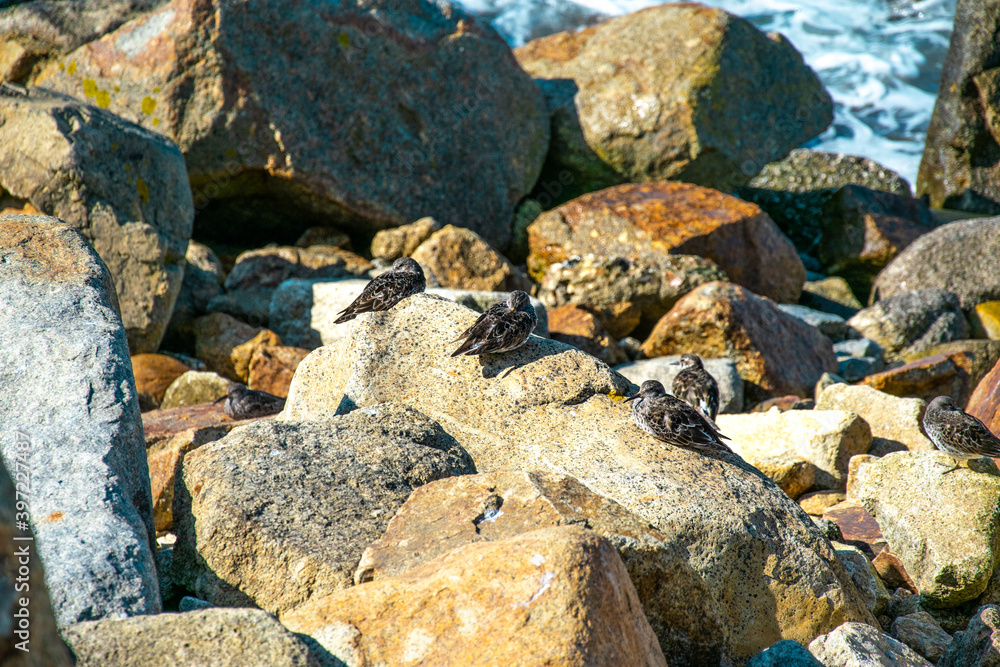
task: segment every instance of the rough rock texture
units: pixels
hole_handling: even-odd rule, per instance
[[[816,466],[803,458],[778,456],[753,459],[748,461],[771,480],[792,499],[796,499],[814,485],[818,470]]]
[[[218,257],[209,247],[192,240],[188,245],[185,255],[186,262],[184,276],[162,344],[163,349],[193,353],[195,347],[193,325],[194,320],[207,313],[208,304],[223,293],[222,286],[226,275]]]
[[[931,615],[926,610],[898,617],[894,620],[891,629],[892,635],[905,644],[933,663],[937,663],[952,640],[951,635],[944,631]]]
[[[136,386],[140,408],[143,411],[159,408],[168,387],[179,377],[189,370],[188,366],[174,357],[160,354],[140,354],[131,356],[131,364]]]
[[[848,463],[852,456],[867,453],[871,444],[871,432],[868,424],[854,413],[836,410],[793,410],[782,412],[772,411],[766,413],[719,415],[717,423],[723,433],[731,439],[730,447],[747,461],[777,457],[802,457],[817,467],[815,483],[818,488],[843,490],[846,486]]]
[[[363,231],[407,224],[430,209],[441,222],[468,226],[501,247],[507,243],[515,206],[537,180],[548,142],[548,117],[541,92],[518,66],[504,41],[490,28],[459,8],[414,0],[351,1],[333,6],[322,0],[297,0],[292,3],[229,6],[220,0],[174,0],[71,53],[35,78],[38,83],[95,101],[119,116],[172,138],[183,150],[195,193],[208,232],[223,235],[235,221],[265,229],[283,226],[295,236],[317,223]],[[266,221],[268,210],[283,217]]]
[[[373,268],[371,263],[349,251],[333,246],[315,246],[304,248],[288,246],[262,248],[241,252],[225,281],[226,291],[242,291],[257,288],[275,288],[288,279],[330,279],[362,275]]]
[[[803,285],[803,290],[799,300],[799,304],[818,310],[835,314],[848,319],[863,307],[846,280],[838,276],[831,276],[820,280],[808,281]]]
[[[530,468],[573,475],[596,492],[615,500],[651,523],[687,551],[689,564],[702,576],[719,603],[732,660],[744,660],[784,636],[806,641],[848,619],[871,619],[848,576],[826,540],[806,515],[765,476],[733,456],[720,460],[664,445],[636,428],[621,398],[637,388],[594,358],[554,341],[533,337],[518,351],[478,359],[445,355],[452,337],[474,321],[477,313],[431,295],[417,295],[389,311],[360,318],[351,338],[313,352],[296,370],[283,418],[291,420],[327,419],[339,410],[365,409],[385,400],[403,401],[435,419],[470,452],[479,472]]]
[[[967,665],[976,665],[980,667],[997,667],[1000,663],[1000,607],[993,605],[987,605],[978,609],[969,621],[967,628],[955,634],[953,642],[948,646],[939,662],[937,667],[963,667]]]
[[[212,609],[81,623],[66,628],[64,633],[78,660],[77,667],[146,667],[159,664],[192,665],[210,665],[214,667],[244,667],[252,664],[273,667],[319,667],[320,663],[310,652],[305,642],[287,630],[272,616],[258,609]]]
[[[56,216],[81,231],[105,262],[114,282],[129,343],[132,353],[155,352],[159,346],[180,289],[184,271],[184,258],[195,212],[183,156],[173,142],[99,109],[62,95],[35,89],[24,95],[5,89],[0,94],[0,189],[50,215]]]
[[[973,390],[974,386],[969,372],[975,361],[971,353],[956,352],[947,355],[943,354],[920,358],[915,361],[878,373],[867,376],[861,382],[882,392],[901,397],[916,397],[928,401],[939,395],[947,395],[952,397],[958,405],[965,405]]]
[[[801,643],[790,640],[782,640],[777,642],[752,658],[745,667],[824,667]]]
[[[936,448],[923,432],[921,424],[926,404],[923,400],[915,398],[901,398],[884,393],[865,385],[834,384],[828,387],[818,396],[816,410],[845,410],[854,412],[867,422],[871,430],[873,447],[883,453],[904,448],[913,451],[932,451]]]
[[[734,361],[745,384],[744,390],[747,401],[755,402],[771,396],[792,394],[811,397],[816,382],[824,372],[835,372],[838,368],[831,341],[814,328],[783,312],[770,300],[764,299],[741,287],[729,283],[715,282],[701,286],[681,299],[667,315],[662,318],[641,349],[650,357],[692,352],[704,357],[728,357]]]
[[[550,334],[553,339],[578,348],[612,366],[625,363],[629,360],[626,354],[593,313],[582,307],[574,305],[556,307],[548,312]]]
[[[838,556],[850,573],[854,582],[866,605],[873,615],[877,617],[885,611],[890,599],[890,594],[883,583],[871,561],[859,548],[838,542],[832,542]]]
[[[977,305],[970,314],[977,337],[982,337],[996,341],[1000,341],[1000,301],[987,301]]]
[[[810,642],[808,646],[810,652],[826,667],[931,667],[931,663],[905,645],[869,625],[854,622],[846,623],[835,630]]]
[[[757,206],[714,190],[684,183],[656,182],[644,184],[626,184],[586,194],[541,215],[528,227],[530,253],[527,265],[533,277],[540,281],[550,264],[589,254],[625,257],[632,260],[669,253],[696,255],[710,259],[734,282],[778,301],[793,303],[797,301],[806,277],[804,267],[792,244]]]
[[[703,358],[702,361],[706,371],[716,380],[720,395],[720,413],[735,413],[743,411],[743,382],[733,361],[727,358]],[[679,355],[674,355],[632,362],[614,367],[616,371],[637,385],[647,380],[659,380],[669,392],[673,380],[681,370],[679,365],[673,365],[680,359]]]
[[[611,500],[595,494],[572,477],[553,473],[502,472],[442,479],[416,489],[391,520],[384,534],[364,551],[354,581],[361,583],[399,575],[470,542],[505,540],[544,527],[580,524],[609,540],[619,552],[651,626],[672,665],[718,665],[725,635],[719,626],[719,613],[714,597],[688,563],[685,555],[647,522]]]
[[[180,376],[168,387],[161,402],[160,409],[166,410],[191,406],[207,403],[212,403],[227,394],[227,388],[230,380],[213,372],[199,371],[188,371]]]
[[[249,376],[249,365],[254,351],[260,347],[281,345],[282,341],[274,332],[249,325],[223,313],[213,313],[202,317],[195,321],[194,328],[196,343],[196,356],[207,364],[208,369],[224,377],[245,383]]]
[[[412,258],[422,266],[429,281],[436,280],[441,287],[481,291],[509,291],[517,289],[531,292],[531,281],[479,235],[469,229],[448,225],[432,235],[412,252]]]
[[[378,231],[372,240],[370,250],[372,256],[385,259],[391,262],[400,257],[410,256],[417,248],[433,234],[442,228],[433,217],[424,217],[410,224],[391,229]]]
[[[288,389],[297,366],[308,354],[310,350],[303,348],[287,346],[264,346],[256,349],[253,353],[249,367],[248,388],[255,390],[260,390],[275,395],[283,397],[287,396]]]
[[[989,373],[980,380],[967,404],[966,411],[980,420],[994,433],[1000,433],[1000,362],[998,362]]]
[[[159,612],[161,605],[153,559],[153,520],[142,425],[125,332],[117,311],[114,287],[109,271],[82,235],[57,219],[40,216],[0,216],[0,387],[0,442],[5,463],[16,479],[30,478],[30,519],[37,541],[36,555],[49,565],[45,579],[60,626],[86,619]]]
[[[1000,218],[986,218],[954,222],[940,227],[916,240],[880,272],[873,285],[869,303],[880,301],[908,291],[937,288],[956,294],[963,309],[970,310],[981,302],[1000,299],[1000,274],[996,270],[996,259],[1000,254]]]
[[[900,293],[894,296],[883,295],[882,299],[873,305],[860,311],[847,322],[860,336],[874,340],[883,348],[887,360],[892,361],[915,355],[941,343],[968,338],[968,327],[958,297],[953,293],[937,288],[930,288]]]
[[[812,326],[817,329],[835,343],[843,341],[848,332],[848,328],[845,319],[841,316],[817,310],[799,304],[779,304],[779,308],[784,312]]]
[[[223,407],[220,402],[170,409],[162,409],[143,413],[142,417],[147,449],[156,443],[163,441],[189,429],[209,427],[232,422],[234,421],[224,414]]]
[[[382,405],[320,423],[259,421],[231,431],[226,437],[187,454],[175,487],[174,526],[178,539],[174,552],[174,577],[200,598],[221,606],[257,606],[278,615],[314,597],[349,586],[361,552],[383,532],[391,516],[417,486],[450,475],[476,472],[467,453],[433,421],[413,410],[393,405]]]
[[[832,101],[813,71],[803,64],[801,56],[780,34],[764,35],[748,22],[718,9],[692,4],[665,5],[631,13],[576,32],[557,33],[531,42],[515,51],[518,61],[542,86],[552,114],[553,138],[542,182],[559,181],[570,197],[623,181],[678,180],[724,189],[744,183],[765,165],[824,130],[832,119]]]
[[[900,557],[929,607],[951,607],[977,597],[985,590],[1000,552],[1000,475],[983,473],[964,468],[942,475],[955,461],[944,453],[916,452],[895,452],[864,465],[858,488],[858,499],[876,518],[894,553]]]
[[[822,516],[827,509],[844,501],[846,497],[844,493],[837,491],[817,491],[805,494],[797,499],[798,503],[807,514],[814,516]]]

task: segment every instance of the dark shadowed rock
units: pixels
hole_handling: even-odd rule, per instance
[[[225,273],[218,257],[209,247],[192,240],[188,245],[185,255],[186,262],[183,281],[162,343],[163,349],[193,353],[195,348],[193,322],[197,318],[206,314],[209,303],[223,292],[222,285],[225,279]]]
[[[747,663],[746,667],[824,667],[823,663],[819,662],[801,643],[790,640],[781,640],[755,656]]]
[[[976,665],[980,667],[997,667],[1000,663],[1000,608],[996,605],[987,605],[978,609],[969,621],[967,628],[956,633],[952,642],[945,650],[943,655],[938,663],[938,667],[964,667],[968,665]]]
[[[873,340],[883,348],[886,359],[891,361],[917,355],[941,343],[968,338],[968,325],[958,298],[955,294],[940,288],[929,288],[901,293],[890,297],[884,297],[873,305],[860,311],[846,323],[861,336]]]

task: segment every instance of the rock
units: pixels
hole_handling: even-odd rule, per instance
[[[865,377],[861,382],[882,392],[901,397],[917,397],[928,401],[939,395],[948,395],[954,398],[959,405],[964,405],[974,388],[968,371],[974,362],[970,353],[953,353],[948,355],[937,355],[921,358],[916,361]]]
[[[184,276],[162,344],[163,348],[193,352],[195,344],[193,326],[194,320],[208,312],[207,308],[212,300],[222,294],[222,285],[225,275],[221,262],[212,250],[204,245],[192,240],[188,245],[185,255],[186,262]]]
[[[873,285],[870,302],[881,301],[911,291],[933,289],[947,290],[957,296],[962,308],[969,311],[981,302],[1000,299],[1000,278],[995,270],[995,258],[1000,255],[1000,217],[955,222],[944,225],[916,240],[880,272]]]
[[[892,361],[920,353],[935,345],[968,337],[967,323],[957,297],[952,293],[939,289],[926,289],[903,293],[881,300],[874,305],[864,309],[848,320],[847,324],[862,336],[873,340],[883,348],[887,360]]]
[[[333,246],[315,246],[307,248],[300,248],[293,246],[279,246],[246,251],[240,254],[225,281],[226,291],[242,291],[257,288],[276,288],[287,279],[330,279],[364,275],[373,268],[371,263],[349,251]]]
[[[814,402],[819,400],[817,399],[827,387],[836,384],[846,384],[846,379],[834,373],[824,372],[814,387]]]
[[[628,361],[626,354],[598,321],[593,314],[578,306],[569,305],[555,308],[549,311],[549,322],[550,334],[553,339],[578,348],[610,365],[622,364]]]
[[[996,341],[1000,341],[1000,301],[988,301],[976,305],[972,312],[973,328],[978,337],[986,338]]]
[[[37,557],[49,565],[45,580],[60,627],[84,619],[160,612],[161,605],[153,559],[153,518],[141,418],[124,329],[117,311],[114,283],[105,265],[80,233],[59,220],[43,216],[5,216],[0,219],[0,333],[0,365],[7,379],[0,397],[0,438],[4,462],[17,481],[30,477],[30,512]]]
[[[157,443],[168,439],[192,428],[205,428],[233,422],[233,420],[224,414],[222,402],[217,403],[205,403],[187,407],[155,410],[142,414],[147,450]]]
[[[458,8],[445,9],[416,0],[355,1],[340,7],[332,21],[313,21],[328,6],[316,0],[290,7],[285,4],[224,9],[217,0],[196,4],[172,0],[71,53],[33,80],[38,84],[106,104],[111,112],[172,138],[184,153],[206,237],[221,236],[238,223],[245,235],[262,239],[278,227],[293,238],[320,219],[350,232],[370,232],[411,222],[430,209],[441,223],[467,226],[502,248],[508,241],[515,207],[537,180],[548,144],[548,117],[540,90],[518,66],[504,41],[486,24]],[[261,40],[277,26],[295,26],[295,34]],[[289,68],[288,62],[310,62],[309,68]],[[367,120],[370,109],[381,109],[377,120]]]
[[[430,281],[436,279],[441,287],[446,288],[485,291],[511,291],[517,289],[531,292],[531,281],[485,241],[481,236],[468,229],[448,225],[434,233],[412,252],[412,258],[420,264]]]
[[[533,41],[514,51],[519,62],[543,87],[552,117],[552,144],[541,181],[552,181],[566,173],[566,191],[572,196],[624,181],[637,182],[664,179],[692,182],[725,190],[747,182],[761,168],[824,130],[832,119],[832,101],[813,71],[803,64],[801,56],[782,36],[763,34],[746,21],[718,9],[689,5],[666,5],[635,12],[574,32],[558,33]],[[772,73],[783,72],[780,84]],[[696,48],[685,45],[697,39]]]
[[[910,648],[877,629],[862,623],[850,622],[842,625],[832,632],[817,638],[809,643],[808,647],[813,656],[827,667],[867,667],[871,666],[900,667],[931,667],[930,663]]]
[[[745,660],[783,636],[805,641],[849,618],[870,619],[849,578],[823,536],[805,514],[766,477],[734,456],[719,460],[663,445],[635,427],[622,397],[637,388],[594,358],[558,342],[534,337],[513,353],[477,359],[447,357],[448,341],[475,320],[477,313],[427,294],[412,297],[389,311],[358,319],[352,337],[312,352],[297,369],[282,418],[295,421],[326,419],[340,410],[367,409],[392,396],[435,419],[469,451],[479,472],[530,468],[574,476],[594,491],[618,502],[651,523],[688,553],[688,563],[700,574],[719,604],[732,662]],[[747,529],[747,516],[754,517],[753,531]],[[786,577],[781,565],[797,575]]]
[[[884,368],[885,364],[876,358],[868,357],[847,357],[838,359],[838,375],[843,378],[846,382],[858,382],[869,376],[879,372]]]
[[[846,498],[845,493],[838,491],[822,490],[804,494],[797,499],[798,503],[807,514],[814,516],[822,516],[827,509],[839,503],[843,502]]]
[[[848,500],[853,502],[856,506],[860,487],[866,473],[865,466],[869,463],[879,459],[880,456],[869,454],[864,454],[852,457],[849,463],[848,480],[846,491]],[[867,511],[862,512],[867,514]]]
[[[1000,389],[1000,361],[993,368],[977,385],[966,407],[966,411],[980,420],[994,433],[1000,432]]]
[[[302,640],[284,628],[274,617],[259,609],[222,609],[216,608],[180,613],[161,614],[118,620],[108,620],[80,623],[65,629],[65,635],[78,659],[77,667],[144,667],[157,664],[200,664],[221,667],[242,667],[250,662],[277,667],[319,667],[319,663]]]
[[[906,571],[901,559],[887,548],[880,551],[872,562],[873,566],[881,579],[889,588],[896,588],[916,594],[916,585]]]
[[[159,408],[168,387],[179,377],[189,370],[188,366],[175,358],[160,354],[140,354],[131,356],[131,363],[141,411]]]
[[[943,343],[930,348],[920,356],[905,358],[909,362],[924,357],[942,354],[948,356],[968,374],[968,382],[972,385],[966,395],[970,395],[973,388],[993,367],[1000,359],[1000,341],[968,339]],[[971,355],[971,364],[969,359]]]
[[[784,312],[814,327],[834,342],[843,340],[848,331],[844,317],[816,310],[800,305],[786,304],[778,304],[779,308]]]
[[[286,397],[292,377],[298,365],[309,353],[309,349],[287,346],[268,346],[258,348],[254,351],[250,362],[248,387],[253,390],[260,390],[281,397]]]
[[[720,413],[734,413],[741,412],[743,408],[743,382],[738,373],[735,363],[727,358],[703,358],[704,369],[717,381],[720,395]],[[673,365],[680,359],[679,354],[646,360],[642,360],[618,366],[613,369],[638,386],[647,380],[658,380],[669,390],[675,377],[681,370],[679,365]]]
[[[877,572],[869,559],[859,548],[838,542],[832,542],[838,557],[850,573],[852,578],[868,609],[876,617],[884,612],[890,600],[890,595],[879,577]],[[897,634],[897,639],[903,640]]]
[[[835,314],[848,319],[864,306],[858,300],[845,280],[837,275],[818,280],[807,280],[803,286],[799,301],[800,305],[824,312]]]
[[[295,242],[295,246],[301,248],[309,248],[313,246],[332,246],[348,250],[352,250],[352,245],[349,235],[335,227],[325,226],[318,226],[306,229]]]
[[[566,305],[604,306],[624,302],[633,303],[641,309],[641,326],[649,330],[683,296],[699,285],[718,280],[726,280],[726,275],[710,260],[691,255],[657,254],[633,260],[623,256],[588,255],[550,264],[541,278],[537,296],[549,309]]]
[[[931,615],[925,611],[922,611],[896,618],[893,622],[891,630],[892,635],[902,642],[933,663],[937,663],[952,640],[951,636],[941,628]]]
[[[210,370],[226,378],[245,383],[248,378],[250,361],[255,350],[263,346],[275,346],[283,344],[280,337],[269,330],[251,326],[223,313],[213,313],[197,319],[194,324],[197,357],[206,363]]]
[[[823,518],[834,522],[841,531],[841,541],[859,548],[871,559],[877,552],[881,552],[885,547],[885,540],[878,523],[875,519],[866,509],[853,499],[849,491],[846,501],[827,509],[823,514]]]
[[[692,352],[704,357],[728,357],[734,361],[743,380],[746,400],[755,402],[771,396],[789,394],[811,396],[816,382],[824,371],[834,372],[838,368],[831,342],[816,329],[783,312],[770,300],[764,299],[741,287],[728,283],[716,282],[703,285],[681,299],[668,314],[661,319],[652,333],[643,344],[643,352],[650,357]]]
[[[813,399],[805,399],[796,395],[786,395],[768,399],[754,405],[747,410],[748,413],[767,413],[773,410],[779,413],[794,410],[812,410],[814,406]]]
[[[626,184],[586,194],[541,215],[528,228],[530,251],[528,267],[533,277],[540,281],[551,264],[590,254],[625,257],[633,261],[668,253],[696,255],[712,260],[733,282],[778,301],[793,303],[797,301],[805,278],[804,268],[792,244],[757,206],[714,190],[684,183],[656,182],[644,184]]]
[[[184,257],[195,213],[183,155],[173,143],[97,108],[46,90],[32,89],[26,95],[5,91],[0,94],[0,189],[30,203],[40,211],[59,218],[81,231],[105,262],[112,277],[132,354],[157,351],[181,286],[185,262]]]
[[[892,450],[905,449],[912,451],[933,451],[935,447],[922,431],[922,419],[926,404],[923,400],[915,398],[901,398],[884,393],[868,386],[839,384],[830,386],[821,393],[816,404],[816,410],[847,410],[857,414],[868,423],[871,429],[873,450],[877,449],[885,453]]]
[[[747,662],[746,667],[823,667],[822,663],[816,660],[801,643],[791,640],[782,640],[777,642],[752,658]]]
[[[257,606],[279,615],[315,596],[321,596],[350,585],[362,550],[384,532],[387,522],[415,487],[445,476],[476,472],[467,453],[436,423],[412,409],[391,405],[383,405],[321,422],[257,421],[234,430],[222,439],[188,453],[176,483],[173,509],[176,540],[173,575],[192,593],[216,606]]]
[[[230,380],[212,372],[188,371],[177,378],[166,391],[160,408],[166,410],[185,407],[207,403],[213,403],[217,400],[227,395],[227,388]]]
[[[194,611],[213,608],[211,604],[207,602],[191,596],[183,596],[178,606],[178,610],[181,612],[185,612]]]
[[[775,483],[783,491],[792,499],[796,499],[813,486],[817,475],[817,467],[803,458],[772,457],[753,459],[749,462]]]
[[[815,483],[818,488],[843,490],[846,486],[848,462],[852,456],[867,453],[871,443],[871,432],[866,422],[852,412],[828,410],[791,410],[786,412],[773,411],[759,414],[720,415],[716,421],[722,432],[731,439],[730,447],[748,461],[763,460],[771,457],[802,458],[817,466]]]
[[[441,479],[416,489],[391,520],[384,534],[364,551],[354,578],[358,584],[397,576],[469,543],[485,541],[504,541],[537,529],[562,525],[579,525],[589,528],[615,546],[636,589],[644,611],[663,651],[679,664],[719,664],[725,634],[719,626],[719,612],[713,596],[687,562],[685,555],[645,521],[611,500],[595,494],[572,477],[549,473],[503,472]]]
[[[585,310],[593,314],[597,322],[616,340],[624,338],[634,331],[640,322],[642,313],[641,309],[631,301],[624,301],[606,305],[594,306],[586,306]]]
[[[993,474],[978,473],[967,469],[957,470],[947,475],[941,474],[955,462],[947,454],[924,452],[894,452],[867,464],[858,489],[859,500],[876,518],[892,549],[901,559],[927,605],[931,607],[951,607],[979,596],[986,587],[998,556],[1000,544],[1000,514],[997,509],[1000,498],[1000,476]]]
[[[391,229],[381,230],[376,233],[371,243],[370,251],[372,256],[384,259],[391,262],[401,257],[411,256],[416,249],[433,234],[442,228],[433,217],[424,217],[412,223]]]
[[[833,347],[834,351],[838,358],[846,357],[873,358],[880,361],[884,359],[884,351],[880,345],[874,340],[867,338],[845,340],[836,342]]]
[[[210,300],[205,309],[207,314],[222,313],[255,327],[266,327],[269,323],[270,304],[275,290],[270,287],[255,287],[244,290],[236,290],[220,294]]]
[[[976,665],[980,667],[996,667],[1000,662],[1000,631],[1000,606],[988,605],[979,608],[969,621],[968,626],[964,631],[957,632],[951,644],[947,647],[938,663],[938,667],[963,667],[967,665]]]

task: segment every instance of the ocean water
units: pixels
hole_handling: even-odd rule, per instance
[[[955,0],[839,0],[705,0],[704,4],[718,7],[747,19],[763,31],[784,33],[817,73],[835,100],[835,120],[829,129],[805,146],[815,149],[847,153],[871,158],[897,171],[912,184],[916,177],[952,27]],[[558,31],[577,29],[615,16],[658,4],[655,0],[457,0],[466,9],[487,19],[512,46]]]

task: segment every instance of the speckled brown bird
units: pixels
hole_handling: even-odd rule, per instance
[[[625,401],[634,401],[632,405],[632,415],[637,426],[657,439],[672,445],[701,452],[718,453],[723,452],[732,453],[731,449],[722,441],[727,437],[718,432],[717,428],[696,410],[685,402],[667,393],[660,381],[650,380],[642,384],[638,393]]]
[[[978,419],[962,411],[949,396],[938,396],[931,401],[926,410],[923,419],[924,430],[937,448],[951,456],[956,462],[955,466],[942,474],[951,472],[960,468],[960,462],[975,458],[988,457],[1000,457],[1000,439],[995,435]]]
[[[704,368],[701,358],[695,354],[685,353],[675,364],[681,365],[681,371],[677,374],[672,382],[670,393],[684,401],[697,410],[706,418],[714,423],[719,410],[719,389],[716,381]]]
[[[459,348],[452,353],[452,357],[464,355],[470,356],[511,351],[524,345],[537,324],[537,316],[531,304],[529,295],[523,291],[515,290],[509,294],[506,300],[493,305],[488,309],[467,329],[455,340],[466,339]]]
[[[395,259],[391,269],[371,280],[358,297],[346,308],[339,313],[334,323],[339,324],[353,319],[362,313],[388,310],[407,297],[425,291],[426,281],[423,270],[415,260],[407,257]]]
[[[226,415],[233,419],[239,420],[255,418],[276,414],[283,409],[286,399],[261,391],[248,389],[246,385],[236,382],[230,382],[227,388],[227,395],[224,399],[223,410]]]

